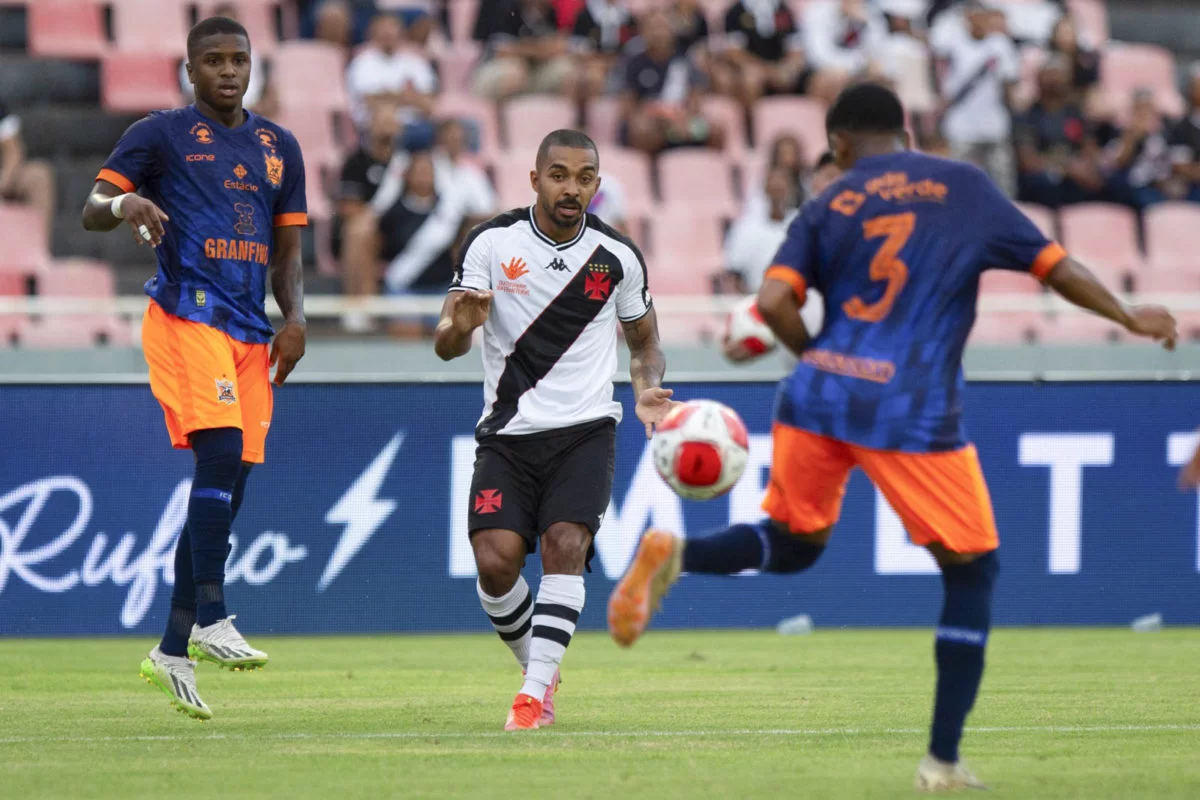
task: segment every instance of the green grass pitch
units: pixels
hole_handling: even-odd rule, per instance
[[[201,664],[199,687],[216,716],[200,724],[172,711],[161,694],[137,679],[138,664],[152,643],[138,640],[0,640],[0,798],[148,798],[180,795],[235,798],[654,798],[910,798],[914,768],[924,749],[933,678],[930,632],[905,631],[823,631],[804,637],[781,637],[769,632],[651,632],[631,651],[621,651],[601,633],[580,634],[569,648],[558,704],[559,725],[543,731],[504,735],[500,729],[520,678],[507,650],[491,635],[300,638],[250,637],[270,652],[271,664],[262,672],[235,675]],[[998,630],[993,635],[982,697],[970,721],[963,755],[999,798],[1200,798],[1200,631],[1180,629],[1145,635],[1119,630]]]

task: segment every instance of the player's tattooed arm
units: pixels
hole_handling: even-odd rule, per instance
[[[276,369],[274,384],[281,387],[298,362],[305,354],[306,322],[303,307],[303,273],[301,253],[301,228],[296,226],[286,226],[274,228],[274,249],[271,268],[271,284],[273,295],[285,319],[284,327],[278,332],[272,344],[270,362]]]
[[[661,386],[666,367],[665,358],[659,339],[656,311],[652,308],[636,321],[622,322],[624,336],[631,354],[630,371],[636,403],[636,414],[645,426],[647,438],[652,436],[655,425],[664,419],[676,402],[670,399],[674,392]]]
[[[760,313],[766,323],[781,343],[797,356],[800,356],[810,343],[811,338],[800,314],[802,302],[796,295],[796,291],[790,283],[772,278],[765,278],[758,293],[757,304]]]
[[[1176,321],[1165,307],[1154,305],[1130,305],[1115,297],[1083,264],[1068,256],[1052,269],[1045,278],[1045,283],[1058,294],[1071,303],[1111,320],[1135,335],[1151,338],[1162,343],[1167,350],[1173,350],[1178,336]]]
[[[110,182],[101,180],[96,182],[85,204],[82,215],[83,226],[86,230],[104,232],[113,230],[127,222],[138,245],[148,243],[157,248],[165,235],[164,223],[170,218],[151,201],[134,193],[126,193],[120,188]]]
[[[444,301],[440,319],[435,330],[434,339],[435,353],[445,362],[466,354],[470,350],[472,333],[485,323],[489,315],[492,296],[491,291],[461,290],[450,292]]]

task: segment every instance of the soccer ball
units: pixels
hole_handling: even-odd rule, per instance
[[[679,496],[693,500],[708,500],[727,493],[744,473],[748,456],[748,436],[746,427],[736,412],[721,403],[709,400],[694,400],[677,405],[657,427],[652,445],[655,467],[662,478]]]
[[[726,339],[735,346],[739,344],[750,353],[754,355],[762,355],[774,349],[777,345],[777,339],[765,322],[757,307],[756,298],[752,296],[744,299],[729,314],[726,325]]]

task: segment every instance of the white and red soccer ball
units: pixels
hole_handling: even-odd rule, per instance
[[[748,432],[737,412],[720,403],[709,400],[694,400],[677,405],[657,427],[652,445],[655,467],[661,477],[681,497],[694,500],[708,500],[727,493],[744,473],[748,457]]]
[[[756,304],[756,297],[752,296],[744,299],[736,305],[727,318],[725,331],[726,339],[733,345],[740,345],[751,355],[761,355],[771,351],[777,346],[777,340],[774,334],[764,320]]]

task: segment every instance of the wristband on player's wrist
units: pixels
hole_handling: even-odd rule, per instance
[[[114,217],[118,219],[124,219],[124,214],[122,211],[122,204],[125,199],[130,196],[130,193],[126,193],[113,198],[110,204],[110,210]]]

